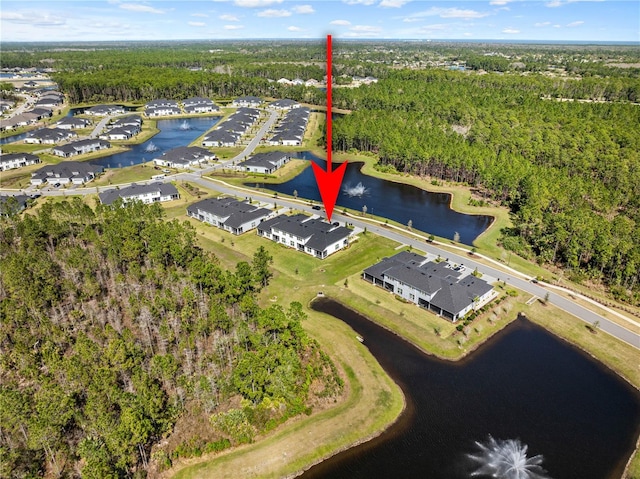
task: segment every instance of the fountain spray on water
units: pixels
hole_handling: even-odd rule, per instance
[[[342,188],[344,193],[351,197],[361,197],[365,195],[369,190],[364,186],[362,182],[360,182],[355,186],[346,185]]]
[[[154,152],[158,150],[158,148],[153,142],[149,142],[145,148],[145,151],[148,152]]]
[[[528,446],[516,439],[502,440],[497,440],[490,436],[486,442],[475,442],[480,451],[468,455],[477,468],[471,473],[471,477],[488,477],[504,479],[550,479],[546,472],[541,466],[543,459],[542,455],[527,457]]]

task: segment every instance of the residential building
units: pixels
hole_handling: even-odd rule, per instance
[[[190,166],[197,166],[207,161],[216,159],[216,155],[203,148],[197,147],[186,147],[182,146],[173,149],[166,152],[158,158],[154,158],[153,160],[156,165],[177,168],[186,168]]]
[[[34,144],[55,144],[77,136],[76,133],[67,129],[53,128],[44,128],[31,132],[24,140],[25,143]]]
[[[463,317],[473,309],[477,309],[491,300],[496,296],[492,286],[485,281],[473,275],[462,266],[455,266],[445,261],[437,262],[429,261],[424,256],[408,252],[401,252],[390,258],[385,258],[378,263],[364,270],[363,275],[364,279],[424,308],[429,310],[454,322]]]
[[[83,114],[94,116],[106,116],[120,114],[125,114],[125,108],[120,105],[97,105],[92,107],[85,110]]]
[[[0,155],[0,171],[4,171],[17,168],[40,163],[39,157],[33,154],[27,153],[11,153],[9,154]]]
[[[240,97],[232,101],[232,106],[237,107],[250,107],[255,108],[259,107],[263,100],[254,96],[243,96],[245,97]]]
[[[342,249],[347,247],[352,236],[351,230],[336,223],[330,223],[321,219],[307,216],[303,214],[299,214],[291,216],[280,216],[265,221],[258,226],[258,235],[279,243],[306,253],[312,256],[322,259]]]
[[[283,99],[277,100],[270,103],[267,107],[282,110],[290,110],[294,108],[298,108],[301,106],[299,102],[289,99]]]
[[[159,100],[154,100],[145,104],[145,115],[148,117],[167,116],[178,115],[182,113],[182,112],[177,101],[173,100],[161,99],[157,99]]]
[[[259,153],[240,163],[238,166],[241,170],[254,173],[271,174],[290,160],[290,158],[287,153],[274,151],[273,152]]]
[[[153,108],[148,108],[150,107],[145,108],[145,114],[147,117],[170,116],[178,115],[182,114],[182,110],[177,106],[161,106]]]
[[[241,135],[237,133],[226,131],[222,129],[213,130],[213,131],[206,135],[202,142],[202,146],[209,147],[230,147],[235,146]]]
[[[30,200],[34,200],[38,195],[34,196],[20,195],[0,195],[0,216],[4,216],[7,217],[13,214],[19,213],[26,209]]]
[[[114,140],[127,140],[134,136],[139,132],[139,128],[134,126],[124,126],[122,127],[118,127],[112,128],[106,132],[100,135],[100,138],[113,141]]]
[[[178,191],[174,185],[169,183],[155,183],[144,185],[134,183],[129,186],[118,189],[111,189],[98,194],[102,204],[110,205],[120,197],[124,203],[134,201],[140,201],[146,204],[169,201],[179,199],[179,195]]]
[[[109,126],[111,128],[122,127],[126,127],[130,126],[137,127],[140,131],[142,124],[142,119],[140,115],[127,115],[129,116],[121,117],[117,118],[112,121]]]
[[[111,147],[110,142],[100,139],[86,139],[55,147],[52,150],[53,154],[66,158],[82,154],[106,149]]]
[[[271,210],[252,204],[247,201],[240,201],[233,198],[209,198],[193,204],[187,208],[187,214],[192,217],[238,235],[255,228],[268,217],[274,213]]]
[[[217,128],[206,135],[202,143],[203,146],[212,147],[235,146],[240,139],[258,119],[260,114],[259,110],[252,108],[247,108],[243,107],[234,112],[224,123],[220,124]]]
[[[194,97],[185,100],[182,102],[185,113],[201,113],[214,112],[219,111],[219,107],[209,98]]]
[[[86,128],[90,126],[92,122],[88,119],[79,117],[65,117],[60,120],[56,123],[56,127],[60,129],[77,129]]]
[[[32,185],[41,185],[45,183],[64,185],[69,184],[83,184],[94,179],[96,176],[104,171],[104,167],[86,162],[72,161],[64,161],[55,165],[47,165],[32,173],[30,181]]]

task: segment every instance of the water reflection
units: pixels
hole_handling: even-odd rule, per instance
[[[152,160],[168,150],[181,146],[186,146],[211,128],[219,121],[220,117],[199,117],[188,119],[188,129],[183,128],[186,120],[178,119],[157,120],[157,128],[161,131],[151,139],[143,143],[131,146],[130,150],[91,161],[107,168],[119,168],[138,164]]]
[[[452,479],[470,478],[478,468],[478,462],[468,458],[480,442],[489,453],[482,458],[494,462],[491,472],[500,471],[502,465],[496,455],[506,446],[525,461],[520,470],[541,474],[535,456],[544,455],[544,468],[552,478],[598,479],[620,477],[640,432],[640,393],[589,356],[523,318],[518,319],[477,351],[459,362],[442,361],[425,355],[407,342],[332,300],[325,298],[312,302],[313,309],[340,318],[364,338],[364,344],[383,367],[404,391],[408,406],[402,419],[376,439],[339,454],[303,473],[302,478],[365,479],[409,478]],[[496,438],[515,438],[512,442],[496,440],[495,447],[485,439],[490,435]],[[480,477],[490,477],[489,469],[485,469]],[[526,457],[522,454],[524,445],[528,447]]]
[[[364,175],[361,171],[362,163],[350,162],[347,167],[343,182],[345,186],[338,196],[336,211],[343,207],[391,219],[406,226],[411,220],[412,228],[431,234],[451,239],[458,233],[462,242],[470,245],[477,236],[490,226],[493,218],[485,215],[471,215],[459,213],[450,208],[450,195],[443,193],[432,193],[413,186]],[[268,188],[281,193],[292,195],[297,190],[298,197],[321,201],[312,169],[307,168],[295,178],[279,185],[267,185]],[[309,152],[302,152],[296,156],[301,159],[311,160],[326,168],[326,163]]]

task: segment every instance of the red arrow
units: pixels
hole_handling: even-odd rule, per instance
[[[328,221],[330,221],[335,204],[346,169],[347,161],[343,162],[336,170],[332,171],[332,65],[332,50],[331,35],[327,35],[327,112],[326,116],[327,128],[326,132],[327,142],[327,171],[325,171],[314,162],[312,164],[315,177],[326,212]]]

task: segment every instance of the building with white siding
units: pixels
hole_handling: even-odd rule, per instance
[[[100,202],[107,205],[114,203],[120,197],[124,203],[134,201],[140,201],[146,204],[169,201],[180,198],[178,191],[174,185],[169,183],[155,183],[144,185],[134,183],[129,186],[118,189],[110,189],[99,194]]]
[[[239,235],[257,227],[262,221],[274,214],[271,210],[252,204],[247,201],[241,201],[228,197],[226,198],[209,198],[190,205],[187,209],[187,214],[192,217],[235,234]]]
[[[279,216],[261,223],[258,227],[258,235],[318,258],[322,259],[348,246],[353,234],[352,230],[334,223],[330,223],[321,219],[307,216],[303,214],[298,214],[291,216]]]
[[[473,275],[462,266],[455,266],[445,261],[437,262],[429,261],[424,256],[404,251],[390,258],[385,258],[378,263],[364,270],[363,278],[368,281],[407,300],[448,319],[454,322],[462,318],[471,311],[480,307],[490,301],[496,296],[492,286],[485,281]]]

